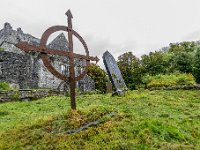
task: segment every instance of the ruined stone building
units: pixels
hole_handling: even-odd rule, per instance
[[[5,23],[3,28],[0,32],[0,81],[6,81],[13,84],[19,85],[20,88],[46,88],[57,89],[58,87],[61,89],[63,88],[61,84],[62,82],[61,80],[53,76],[46,68],[43,64],[42,60],[40,58],[40,54],[34,52],[26,53],[14,46],[20,41],[25,41],[33,45],[39,45],[40,39],[36,38],[29,34],[24,34],[20,27],[14,31],[9,23]],[[69,75],[69,66],[67,66],[68,58],[59,56],[49,56],[51,62],[56,69],[60,72],[64,74]],[[68,50],[68,42],[63,33],[59,34],[54,40],[47,45],[47,47],[54,49],[64,50]],[[95,83],[90,77],[86,75],[83,79],[77,82],[77,87],[79,87],[81,91],[90,91],[95,89]],[[80,60],[75,60],[75,74],[78,75],[84,68],[85,62]]]

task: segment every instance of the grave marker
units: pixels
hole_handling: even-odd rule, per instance
[[[67,81],[70,83],[70,89],[71,107],[72,109],[76,109],[75,96],[75,83],[81,79],[86,75],[90,61],[94,61],[98,62],[100,60],[96,57],[89,56],[89,51],[87,46],[85,42],[81,36],[75,31],[72,28],[72,19],[73,17],[70,10],[69,9],[66,13],[66,14],[68,18],[68,26],[53,26],[47,29],[43,34],[41,38],[40,45],[38,46],[30,45],[29,43],[25,42],[20,42],[15,46],[25,51],[26,52],[31,52],[31,51],[40,53],[44,64],[46,67],[53,75],[62,80]],[[56,49],[51,49],[47,47],[46,48],[47,41],[50,35],[58,31],[63,31],[68,32],[68,40],[69,42],[68,46],[69,52]],[[64,56],[69,58],[69,66],[70,74],[68,78],[66,75],[59,72],[53,67],[49,58],[48,54],[53,55]],[[86,64],[85,69],[80,75],[76,76],[75,77],[74,63],[74,59],[77,58],[81,60],[86,60]],[[86,54],[86,55],[77,54],[73,52],[73,36],[75,36],[82,44],[85,50]]]
[[[127,87],[125,83],[121,74],[121,72],[113,56],[107,51],[103,54],[103,61],[108,74],[111,82],[112,82],[114,88],[116,93],[120,96],[121,95],[127,90]]]

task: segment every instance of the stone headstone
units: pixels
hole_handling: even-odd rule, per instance
[[[112,83],[111,82],[107,82],[106,85],[106,93],[112,93]]]
[[[114,88],[116,93],[119,95],[122,95],[127,89],[127,87],[122,77],[121,72],[113,56],[107,51],[103,54],[103,61],[109,77],[111,82],[112,82]]]
[[[90,92],[91,91],[95,91],[95,82],[94,81],[90,76],[86,75],[85,76],[85,77],[79,81],[78,82],[81,93]]]

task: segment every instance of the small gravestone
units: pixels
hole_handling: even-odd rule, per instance
[[[119,96],[123,94],[127,89],[126,85],[122,77],[121,72],[113,56],[107,51],[103,54],[103,61],[108,74],[111,81],[115,90],[115,91]]]
[[[112,93],[112,83],[111,82],[107,82],[106,85],[106,93]]]

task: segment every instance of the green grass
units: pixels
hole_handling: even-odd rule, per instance
[[[143,81],[146,85],[147,88],[158,87],[168,87],[180,85],[195,85],[195,79],[192,74],[178,73],[173,73],[175,74],[171,74],[161,75],[161,74],[153,76],[148,76],[144,77]]]
[[[130,92],[124,97],[111,97],[111,95],[85,95],[77,97],[77,111],[70,111],[69,98],[61,97],[51,97],[40,100],[29,102],[16,102],[0,104],[0,149],[85,149],[168,149],[200,149],[200,91],[179,90],[175,91],[134,91]],[[68,130],[76,129],[92,121],[99,120],[103,120],[99,125],[91,127],[81,132],[69,135],[65,133]],[[115,116],[111,117],[108,115],[112,112],[116,112]]]

